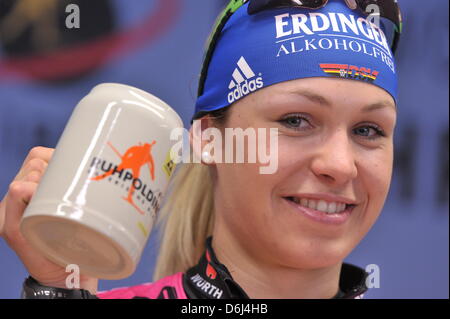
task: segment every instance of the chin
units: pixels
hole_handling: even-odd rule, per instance
[[[294,241],[283,244],[284,248],[280,253],[282,259],[284,264],[292,268],[305,269],[316,269],[330,267],[342,263],[351,251],[354,246],[346,244],[345,241],[339,240],[337,241],[299,238]],[[297,244],[293,244],[296,240]]]

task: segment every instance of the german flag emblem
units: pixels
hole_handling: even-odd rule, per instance
[[[355,65],[341,64],[320,64],[321,69],[327,74],[335,77],[362,80],[372,82],[376,80],[379,74],[379,72],[375,70],[371,70],[370,68],[354,66]]]

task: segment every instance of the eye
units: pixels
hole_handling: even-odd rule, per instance
[[[379,127],[375,125],[366,125],[356,128],[353,130],[354,134],[364,137],[370,140],[373,140],[381,137],[385,137],[386,135],[383,130]]]
[[[291,114],[284,117],[280,120],[278,122],[287,127],[290,128],[297,130],[303,130],[307,129],[312,126],[311,125],[308,118],[306,116],[298,114]]]

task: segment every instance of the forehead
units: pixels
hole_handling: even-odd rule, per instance
[[[367,106],[384,105],[396,112],[396,107],[393,97],[385,90],[375,85],[360,81],[346,79],[322,78],[317,77],[313,78],[298,79],[275,84],[257,91],[242,99],[242,104],[250,104],[256,108],[276,103],[281,103],[291,101],[304,102],[319,104],[326,106],[339,106],[352,105],[352,110],[358,110],[358,106],[367,108]]]

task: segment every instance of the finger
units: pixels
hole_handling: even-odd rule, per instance
[[[37,183],[31,182],[22,182],[16,181],[11,184],[5,202],[6,207],[4,221],[4,230],[3,234],[8,243],[14,245],[15,243],[19,244],[23,242],[24,238],[20,232],[20,222],[25,209],[30,201],[37,188]]]
[[[25,162],[34,158],[38,158],[42,159],[47,162],[49,162],[54,152],[54,149],[40,146],[36,146],[38,147],[33,147],[30,151],[26,159],[25,158]]]
[[[4,232],[4,228],[5,214],[5,202],[4,200],[0,202],[0,237],[2,237]]]
[[[32,171],[25,176],[19,181],[22,182],[31,182],[36,184],[40,184],[39,183],[43,175],[43,172],[39,171]],[[5,219],[6,211],[6,199],[10,193],[9,191],[5,196],[2,202],[0,202],[0,238],[4,232]],[[22,199],[22,200],[25,205],[27,205],[27,200],[26,198]]]
[[[47,168],[48,164],[44,160],[40,159],[32,159],[34,160],[29,161],[18,176],[16,180],[17,181],[27,181],[32,182],[39,183]]]
[[[31,172],[25,176],[24,181],[28,182],[32,182],[38,184],[39,184],[40,181],[43,175],[43,172],[33,171]]]
[[[24,264],[30,274],[33,275],[35,271],[39,271],[43,269],[51,276],[53,276],[59,273],[65,276],[65,272],[61,272],[61,267],[51,262],[34,247],[29,243],[20,231],[20,223],[25,209],[32,198],[38,186],[36,183],[30,182],[14,182],[10,185],[9,194],[6,200],[5,228],[4,235],[5,239],[8,244],[15,252]]]
[[[14,180],[24,180],[24,177],[28,175],[30,172],[35,171],[39,172],[42,174],[44,173],[48,165],[48,163],[46,159],[35,157],[37,158],[33,158],[26,160]]]
[[[45,169],[34,169],[30,168],[24,173],[19,176],[18,177],[15,181],[27,181],[32,182],[39,183],[41,179],[45,172]]]

